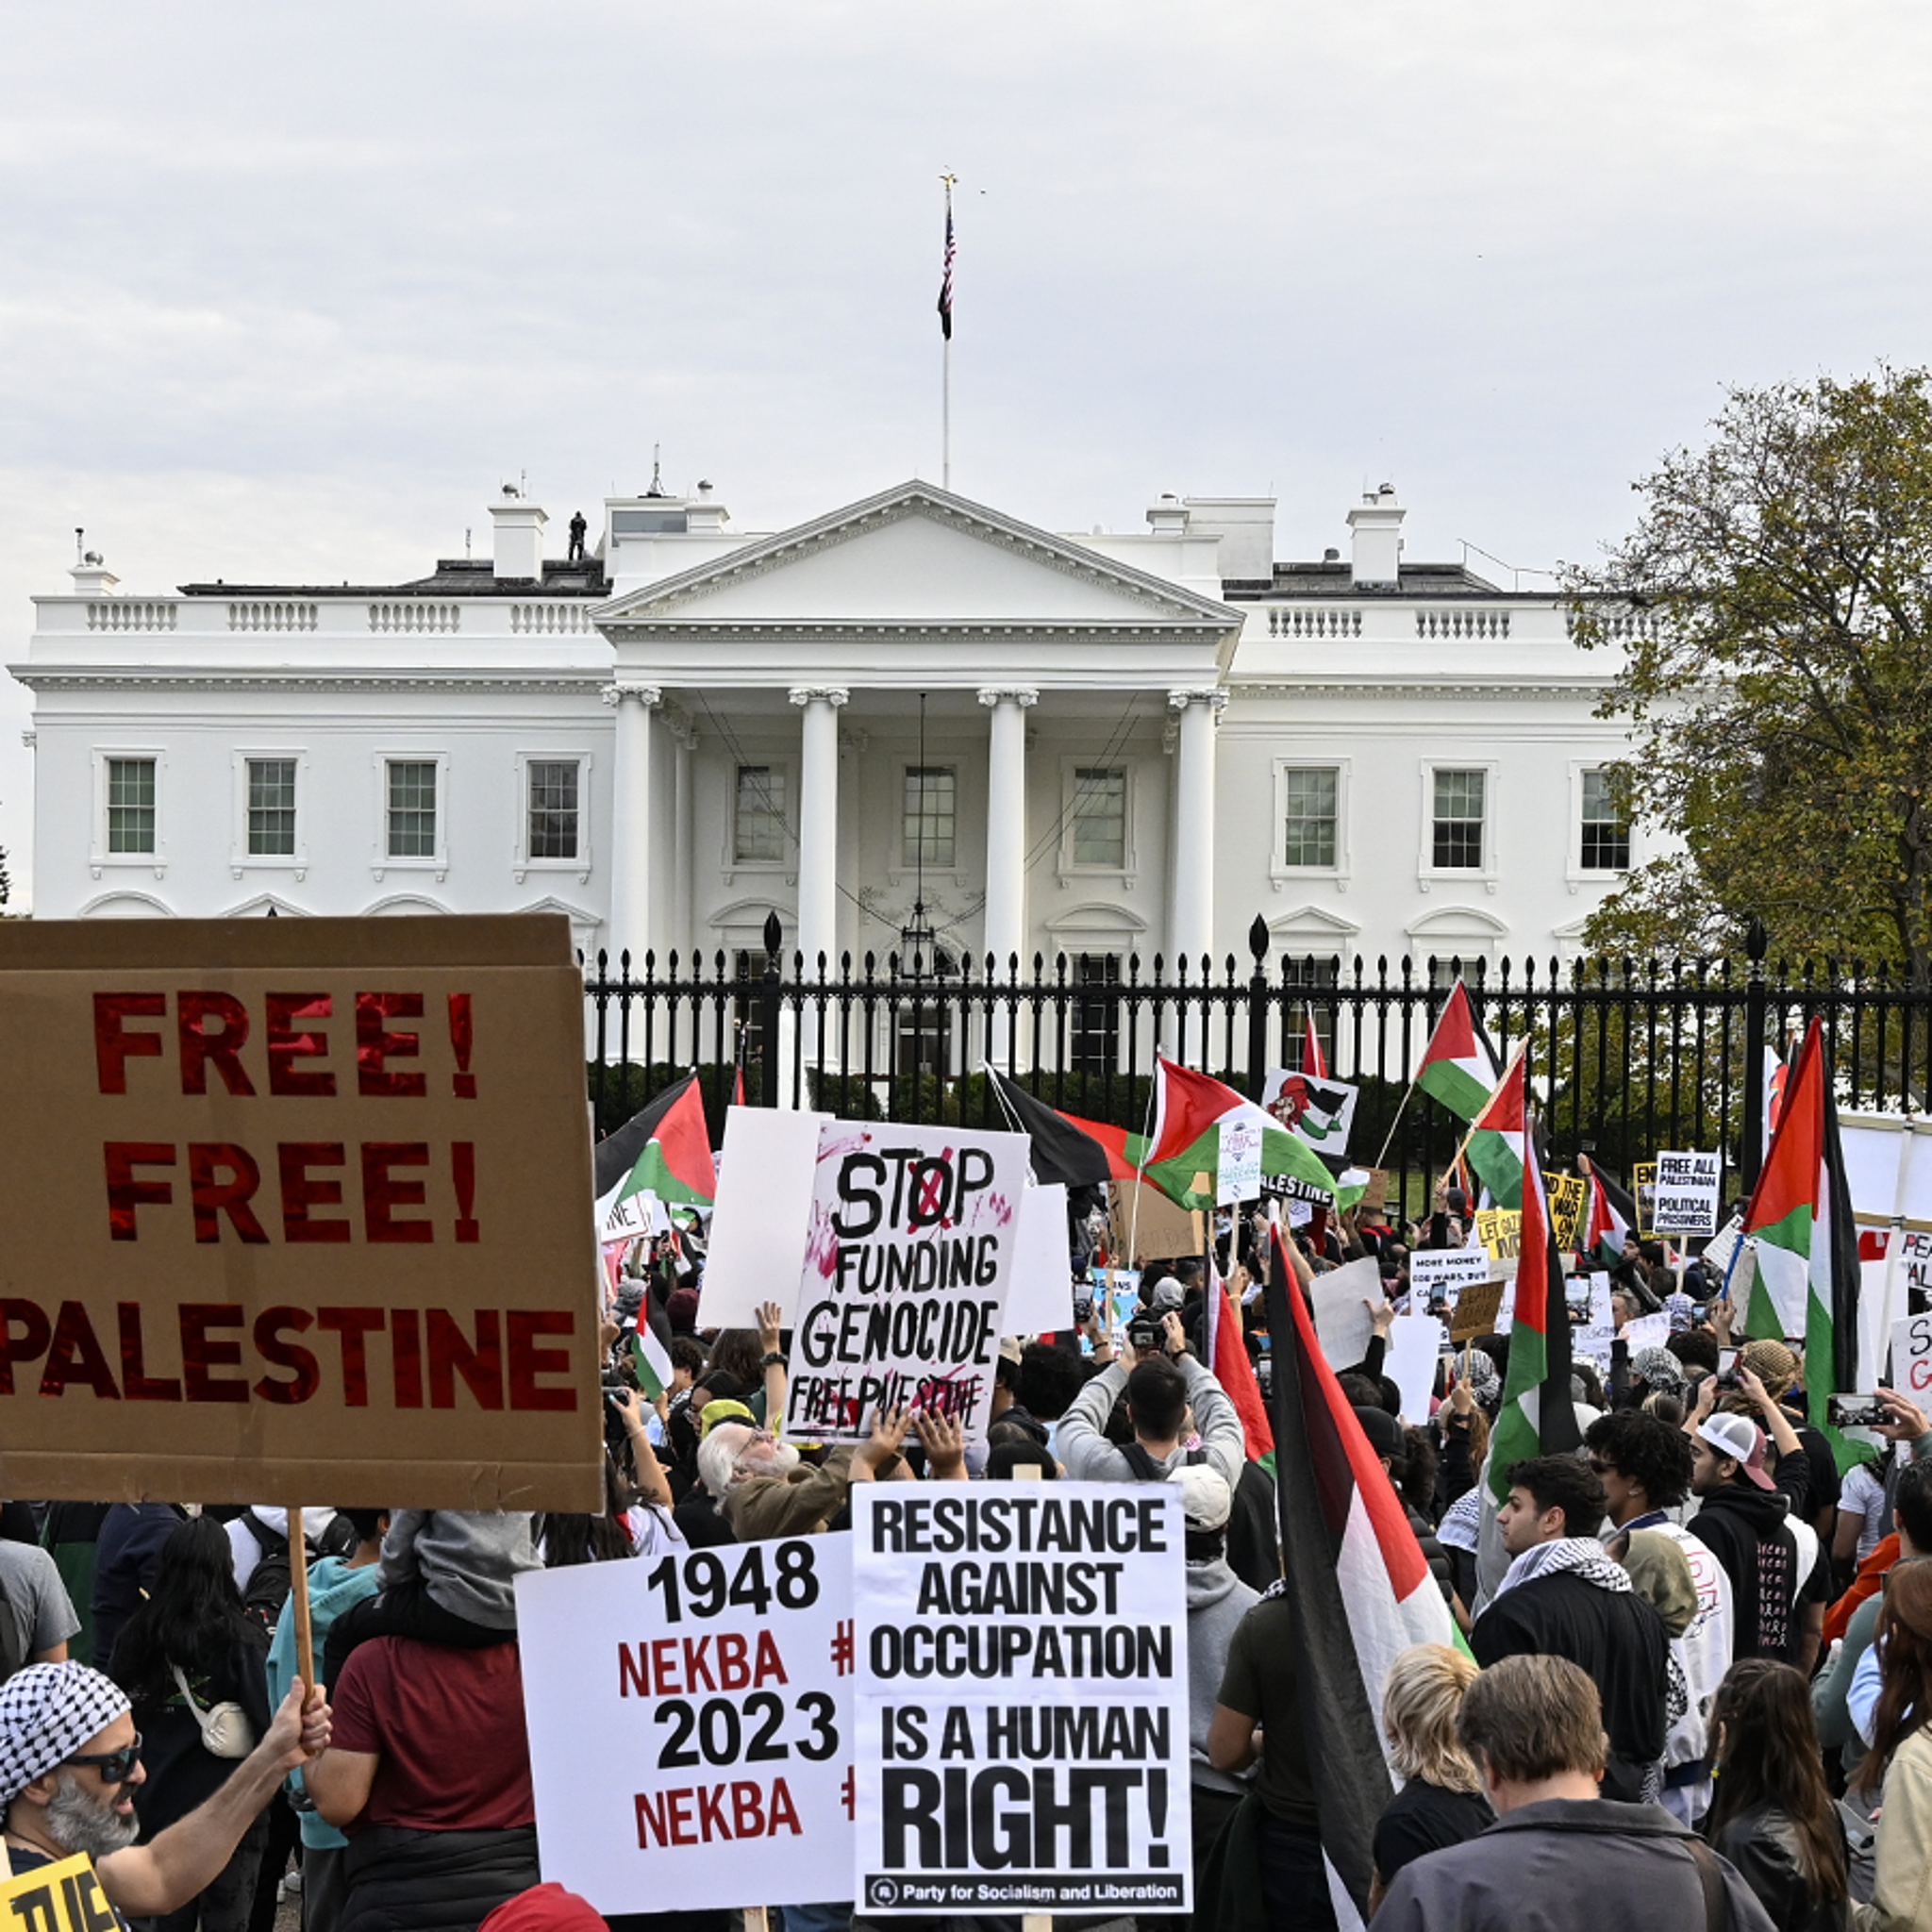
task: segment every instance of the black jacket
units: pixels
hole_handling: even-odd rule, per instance
[[[1780,1932],[1846,1932],[1851,1907],[1843,1898],[1821,1903],[1811,1900],[1801,1873],[1796,1828],[1788,1813],[1767,1803],[1741,1811],[1710,1837],[1713,1848],[1738,1869]],[[1834,1807],[1833,1826],[1841,1832]]]
[[[1469,1642],[1477,1663],[1486,1668],[1507,1656],[1553,1655],[1575,1662],[1599,1687],[1610,1753],[1601,1789],[1603,1797],[1631,1804],[1640,1801],[1646,1769],[1662,1758],[1666,1735],[1666,1682],[1668,1641],[1662,1624],[1650,1605],[1632,1591],[1600,1589],[1574,1572],[1556,1572],[1517,1585],[1493,1600],[1475,1622]]]
[[[1795,1663],[1802,1644],[1802,1623],[1794,1608],[1806,1579],[1797,1574],[1797,1540],[1787,1519],[1785,1492],[1761,1490],[1746,1482],[1734,1481],[1705,1495],[1690,1529],[1711,1551],[1731,1580],[1734,1603],[1734,1661],[1761,1657]]]
[[[418,1830],[396,1826],[369,1827],[352,1840],[345,1855],[346,1891],[336,1932],[473,1932],[498,1905],[541,1882],[534,1827],[490,1830]]]

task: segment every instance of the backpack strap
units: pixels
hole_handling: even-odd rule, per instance
[[[287,1537],[262,1523],[251,1507],[244,1511],[242,1518],[258,1545],[259,1556],[258,1559],[279,1556],[287,1552],[289,1546]]]
[[[1727,1889],[1716,1857],[1707,1843],[1694,1837],[1687,1840],[1687,1845],[1697,1870],[1704,1899],[1706,1932],[1731,1932],[1733,1921]]]
[[[1138,1481],[1158,1482],[1165,1480],[1165,1472],[1140,1441],[1133,1441],[1119,1452]]]

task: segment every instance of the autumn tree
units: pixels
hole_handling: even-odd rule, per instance
[[[1924,985],[1932,979],[1932,374],[1882,368],[1867,377],[1732,391],[1703,448],[1675,450],[1635,487],[1643,504],[1634,529],[1597,568],[1568,572],[1580,641],[1621,658],[1598,715],[1628,720],[1633,747],[1612,774],[1634,823],[1665,834],[1672,849],[1634,871],[1586,927],[1586,942],[1604,953],[1736,953],[1754,912],[1766,922],[1774,957],[1879,963]]]

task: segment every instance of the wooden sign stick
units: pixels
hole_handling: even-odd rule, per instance
[[[1022,1932],[1053,1932],[1053,1914],[1032,1912],[1023,1914],[1021,1920]],[[1037,1465],[1021,1465],[1011,1471],[1015,1480],[1041,1481],[1044,1475]],[[747,1924],[747,1932],[752,1931]]]
[[[307,1556],[300,1505],[291,1505],[287,1511],[287,1529],[298,1674],[310,1696],[317,1688],[314,1667],[311,1617],[307,1574]]]

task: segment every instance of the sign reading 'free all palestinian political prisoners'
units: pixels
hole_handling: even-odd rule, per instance
[[[0,924],[0,1491],[58,1498],[177,1497],[484,1508],[596,1508],[600,1438],[581,987],[561,917]]]
[[[795,1310],[785,1423],[789,1436],[827,1441],[864,1441],[879,1410],[898,1407],[958,1418],[971,1440],[984,1440],[1008,1290],[1019,1250],[1021,1197],[1026,1183],[1027,1141],[1022,1135],[830,1121],[821,1130],[802,1282]]]
[[[854,1486],[854,1614],[857,1626],[857,1899],[863,1917],[1078,1912],[1101,1916],[1189,1909],[1191,1864],[1184,1526],[1175,1486],[1059,1482]]]
[[[680,1546],[637,1562],[582,1564],[523,1575],[517,1582],[518,1636],[543,1875],[581,1893],[602,1913],[704,1911],[760,1899],[833,1899],[850,1895],[853,1866],[853,1774],[849,1706],[855,1657],[850,1537],[840,1535],[690,1551]]]

